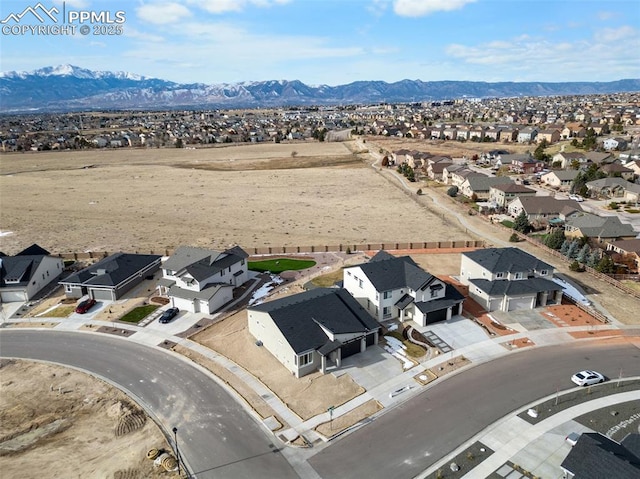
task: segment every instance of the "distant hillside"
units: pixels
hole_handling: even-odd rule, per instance
[[[603,94],[608,93],[640,91],[640,79],[629,79],[610,82],[561,82],[557,83],[535,82],[495,82],[443,81],[425,82],[418,80],[404,80],[392,83],[377,81],[360,81],[338,86],[310,86],[298,81],[270,81],[212,85],[200,84],[183,84],[122,72],[93,71],[70,65],[48,67],[30,72],[9,72],[0,74],[1,112],[94,109],[153,109],[183,107],[188,108],[221,108],[272,107],[294,105],[366,104],[385,102],[394,103],[432,101],[469,97],[475,98]]]

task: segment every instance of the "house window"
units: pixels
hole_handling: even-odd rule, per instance
[[[540,271],[541,276],[545,276],[549,273],[548,272],[547,270],[541,270],[541,273]]]
[[[225,276],[225,270],[222,270],[221,272],[221,276]]]
[[[514,276],[517,281],[517,279],[521,279],[523,278],[523,274],[520,272],[515,273],[515,276]]]
[[[65,286],[65,292],[68,293],[72,292],[72,286],[68,284],[66,285]]]
[[[375,294],[375,300],[378,301],[379,299],[379,294],[377,291]]]
[[[363,282],[360,278],[358,281],[359,282],[359,286],[362,290],[363,286]]]
[[[383,299],[387,299],[391,297],[391,291],[385,291],[383,294]]]
[[[313,358],[313,354],[311,351],[300,356],[298,356],[298,366],[304,366],[309,364],[312,363]]]
[[[241,266],[243,266],[245,264],[245,260],[243,258],[241,261]]]
[[[383,317],[386,318],[390,317],[391,316],[390,307],[384,307],[383,310]]]
[[[502,272],[498,272],[500,273],[496,273],[496,279],[500,279],[504,278],[504,273]]]
[[[347,271],[347,276],[350,276],[348,277],[352,276],[352,273],[350,271]]]
[[[433,298],[437,296],[438,292],[437,290],[433,289],[431,289],[430,293],[430,297]]]

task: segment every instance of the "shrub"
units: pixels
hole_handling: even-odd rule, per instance
[[[610,209],[615,210],[619,209],[620,205],[616,202],[612,202],[608,205]]]
[[[577,272],[581,272],[585,271],[585,268],[576,260],[575,260],[569,265],[569,269],[572,271]]]
[[[418,189],[417,191],[417,195],[422,195],[423,193],[422,189]]]
[[[451,197],[456,197],[458,193],[458,187],[456,186],[451,186],[447,191],[447,195],[449,195]]]
[[[515,233],[512,233],[509,239],[510,242],[519,242],[520,240],[519,236],[514,232]]]

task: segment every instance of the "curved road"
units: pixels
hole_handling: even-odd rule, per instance
[[[612,378],[618,377],[622,368],[625,377],[640,376],[640,349],[624,340],[580,343],[532,349],[479,365],[439,383],[378,418],[366,426],[325,447],[303,451],[309,463],[322,478],[414,477],[482,430],[505,415],[535,400],[573,386],[568,377],[576,371],[585,368],[597,369]],[[103,377],[120,386],[151,411],[167,429],[178,426],[180,448],[191,469],[200,478],[226,477],[235,478],[254,477],[279,478],[298,477],[266,433],[230,396],[204,373],[171,354],[124,340],[104,335],[50,331],[6,330],[0,332],[0,356],[39,359],[73,366]]]
[[[617,378],[622,367],[624,377],[640,376],[640,349],[622,340],[612,342],[587,342],[533,349],[509,355],[503,358],[479,365],[449,378],[381,416],[372,423],[358,430],[315,455],[308,461],[323,478],[346,478],[379,477],[412,478],[424,471],[488,426],[508,414],[540,398],[574,387],[569,377],[578,370],[592,368],[611,378]]]
[[[274,440],[238,403],[233,397],[207,375],[195,367],[167,352],[102,334],[28,330],[0,331],[0,356],[41,360],[75,367],[106,379],[117,385],[151,413],[168,432],[174,426],[178,428],[178,444],[181,457],[186,460],[190,471],[199,479],[264,477],[264,471],[277,478],[297,478],[298,476],[280,452]]]

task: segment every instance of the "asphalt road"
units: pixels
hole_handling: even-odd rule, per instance
[[[219,385],[198,369],[166,352],[102,334],[85,334],[51,331],[6,331],[0,331],[0,356],[8,357],[38,359],[75,367],[107,379],[117,385],[154,415],[166,432],[177,426],[180,455],[186,459],[191,473],[195,473],[198,479],[221,478],[248,478],[263,477],[294,478],[298,476],[280,452],[272,437]]]
[[[570,380],[571,375],[581,369],[596,369],[611,378],[617,378],[622,367],[624,377],[640,376],[640,349],[624,343],[597,343],[591,342],[534,349],[483,364],[451,377],[381,416],[372,423],[337,441],[308,460],[322,478],[413,478],[501,417],[538,399],[575,386]]]

